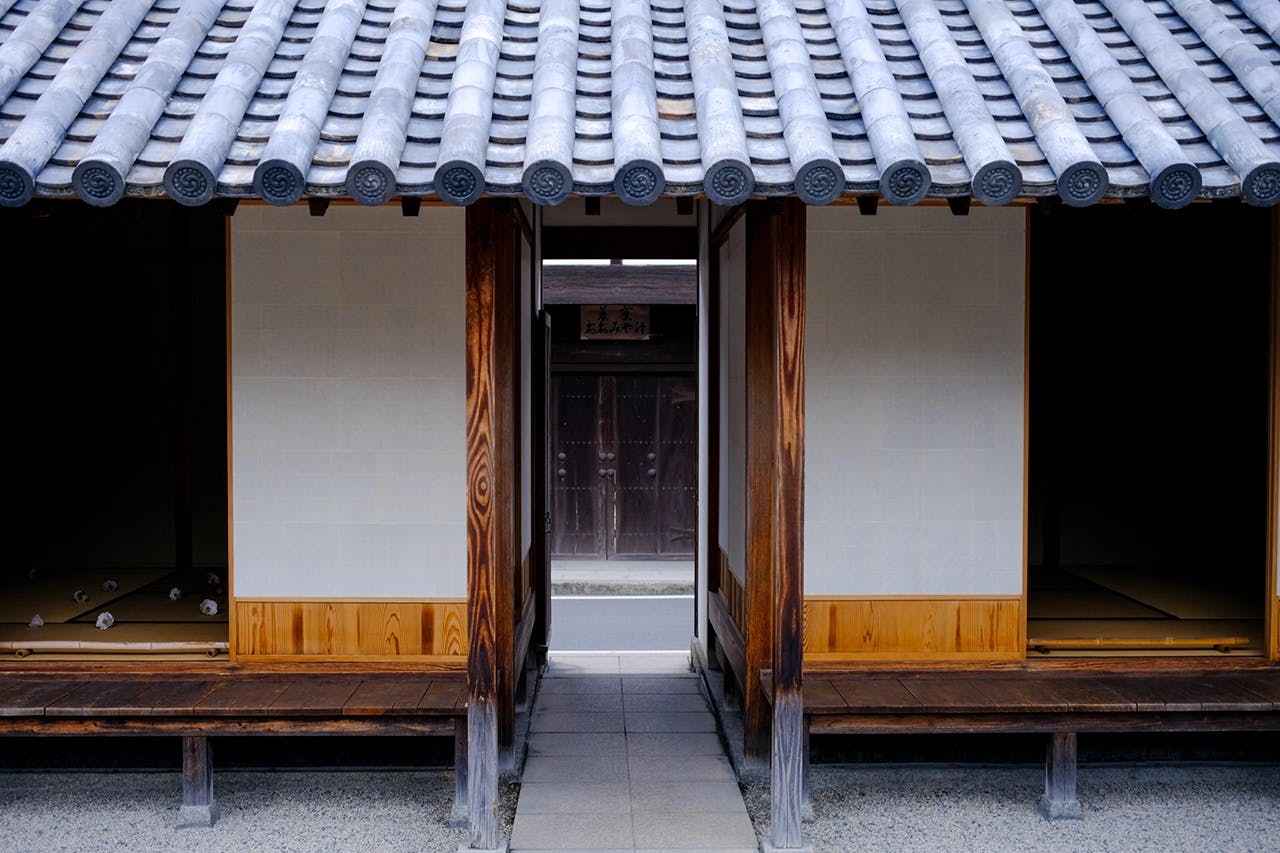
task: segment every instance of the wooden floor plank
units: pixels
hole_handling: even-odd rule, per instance
[[[215,680],[184,680],[154,681],[145,698],[152,705],[146,715],[159,717],[191,715],[199,704],[223,683]]]
[[[1055,681],[1055,687],[1067,702],[1070,710],[1074,712],[1130,712],[1136,710],[1135,704],[1119,692],[1101,683],[1096,678],[1065,676]]]
[[[1132,700],[1139,711],[1171,712],[1271,710],[1275,704],[1228,678],[1151,677],[1100,677],[1099,682]]]
[[[269,716],[268,708],[291,683],[290,679],[237,679],[227,681],[219,685],[197,704],[196,713],[212,715],[240,715],[251,714]]]
[[[1280,669],[1274,672],[1239,674],[1234,677],[1235,682],[1243,688],[1263,698],[1272,702],[1274,710],[1280,710]]]
[[[151,704],[146,695],[153,684],[150,680],[130,679],[96,679],[83,685],[76,691],[46,707],[46,716],[76,717],[81,716],[119,716],[137,712],[143,706],[149,712]]]
[[[47,705],[68,695],[83,684],[82,680],[53,679],[49,678],[31,678],[7,676],[0,680],[0,716],[23,716],[42,715]]]
[[[822,678],[804,678],[802,688],[804,713],[817,714],[838,712],[847,706],[846,702],[830,679]]]
[[[900,682],[918,701],[922,711],[944,713],[962,713],[1000,711],[1043,710],[1047,709],[1028,708],[1022,698],[1010,698],[1011,679],[1006,676],[953,676],[931,674],[927,676],[904,676]]]
[[[416,710],[420,705],[430,683],[430,678],[388,677],[365,678],[343,706],[343,714],[348,715],[377,715],[402,713]]]
[[[870,712],[919,712],[921,702],[904,687],[898,678],[879,678],[864,677],[831,679],[846,704]]]
[[[358,676],[336,677],[308,677],[295,679],[269,706],[271,714],[300,715],[342,715],[345,704],[359,686],[362,679]]]
[[[445,708],[459,710],[466,706],[467,698],[467,690],[466,679],[459,677],[434,677],[419,704],[419,709],[441,709]]]

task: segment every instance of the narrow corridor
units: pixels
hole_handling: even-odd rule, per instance
[[[714,715],[686,653],[589,654],[565,653],[551,655],[530,717],[526,756],[510,845],[512,853],[577,850],[610,851],[658,851],[707,850],[755,853],[759,846],[730,761],[724,752]]]

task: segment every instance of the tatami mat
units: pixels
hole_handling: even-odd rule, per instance
[[[1031,649],[1041,644],[1054,648],[1096,648],[1110,645],[1118,647],[1140,645],[1147,648],[1178,647],[1209,647],[1219,643],[1238,649],[1261,647],[1263,620],[1176,619],[1156,620],[1129,620],[1033,619],[1028,621],[1028,645]]]
[[[111,569],[47,570],[37,573],[36,578],[28,578],[25,574],[13,581],[0,597],[0,623],[18,623],[25,626],[37,612],[45,623],[66,622],[91,611],[95,614],[112,602],[169,574],[171,570],[163,568],[147,569]],[[77,590],[82,590],[89,597],[86,603],[77,602],[74,597]],[[115,581],[115,591],[105,592],[102,587],[108,581]]]
[[[1034,590],[1028,597],[1028,618],[1033,619],[1153,619],[1170,618],[1170,614],[1145,605],[1108,589],[1083,587],[1049,590]]]
[[[1208,569],[1193,576],[1151,567],[1131,568],[1107,567],[1103,568],[1071,568],[1072,572],[1089,581],[1181,619],[1260,619],[1263,614],[1263,599],[1260,588],[1258,595],[1252,597],[1237,588],[1225,585]]]
[[[30,628],[24,625],[0,624],[0,649],[16,652],[28,651],[32,653],[89,651],[98,652],[127,651],[141,652],[152,651],[175,652],[193,650],[226,649],[228,645],[227,623],[211,621],[207,623],[118,623],[107,629],[100,629],[90,623],[72,623],[48,624],[40,628]]]
[[[176,600],[170,600],[168,592],[140,590],[113,602],[103,608],[111,613],[117,624],[136,622],[172,623],[185,622],[227,622],[225,596],[206,596],[197,590],[186,594]],[[219,612],[211,617],[201,614],[200,603],[207,597],[218,602]],[[94,623],[100,610],[95,610],[78,617],[72,621]]]

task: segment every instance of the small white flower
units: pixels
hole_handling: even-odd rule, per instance
[[[89,599],[89,595],[79,588],[73,595],[74,600],[78,603],[86,603]]]
[[[216,585],[220,583],[220,576],[212,572],[208,572],[206,580],[209,585]]]
[[[44,625],[45,623],[40,614],[36,613],[32,617],[28,624],[28,627],[33,628],[38,628]]]
[[[113,616],[110,612],[104,611],[97,616],[96,625],[99,629],[106,629],[112,626],[115,620]]]
[[[211,616],[216,615],[218,611],[218,607],[216,602],[210,599],[206,599],[201,602],[200,607],[201,613],[207,616]]]
[[[179,600],[182,596],[182,592],[180,588],[174,586],[169,592],[168,596],[171,601],[175,601]]]
[[[102,585],[102,590],[105,592],[114,592],[118,587],[118,583],[114,580],[106,580]]]

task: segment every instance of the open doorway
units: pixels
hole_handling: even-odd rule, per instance
[[[547,493],[552,612],[549,648],[554,652],[687,652],[693,631],[698,477],[697,269],[694,257],[659,258],[554,258],[543,261],[541,299],[549,332],[547,399]]]
[[[47,661],[126,659],[225,659],[228,648],[227,428],[225,219],[214,211],[140,202],[123,215],[72,205],[52,205],[46,216],[9,221],[11,243],[58,262],[42,277],[15,281],[11,295],[12,323],[6,335],[10,365],[11,431],[15,436],[7,470],[12,509],[8,540],[11,555],[0,575],[0,657]],[[103,270],[115,264],[129,273],[120,286],[104,285]],[[67,252],[67,234],[76,234],[77,251]]]
[[[1033,259],[1030,279],[1028,656],[1255,656],[1264,654],[1267,585],[1270,319],[1269,212],[1239,207],[1234,210],[1195,208],[1174,212],[1128,207],[1032,212]],[[1255,247],[1238,253],[1184,252],[1177,246]],[[1078,258],[1094,258],[1083,275]]]

